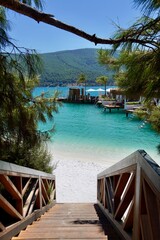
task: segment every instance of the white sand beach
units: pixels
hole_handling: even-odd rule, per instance
[[[53,158],[53,162],[56,166],[54,173],[56,177],[56,187],[57,191],[56,194],[56,198],[58,203],[84,203],[88,202],[95,203],[97,200],[97,174],[106,169],[115,163],[121,160],[129,155],[134,152],[126,149],[126,153],[122,148],[122,151],[116,151],[111,154],[109,154],[105,157],[101,155],[87,155],[83,152],[79,150],[74,152],[69,149],[65,151],[60,151],[60,148],[54,148],[52,144],[48,146]]]
[[[85,162],[78,160],[59,160],[57,167],[55,171],[56,179],[56,198],[58,203],[64,203],[68,202],[77,203],[87,203],[91,202],[92,203],[96,202],[97,196],[96,197],[97,185],[97,174],[106,168],[103,164],[99,164],[91,162]]]
[[[117,157],[116,159],[111,158],[109,159],[100,157],[96,156],[93,157],[84,155],[82,152],[73,152],[71,153],[68,149],[68,154],[60,151],[56,149],[51,149],[51,153],[53,153],[53,164],[56,165],[56,169],[54,171],[56,178],[56,199],[58,203],[95,203],[97,200],[97,174],[104,170],[115,163],[121,159]]]
[[[115,163],[123,158],[118,157],[118,152],[116,158],[110,154],[108,156],[103,155],[100,153],[91,152],[83,151],[75,149],[64,149],[64,146],[58,146],[51,143],[48,148],[53,156],[53,164],[56,165],[56,169],[54,171],[56,178],[56,187],[57,191],[56,194],[56,198],[58,203],[90,203],[88,202],[95,203],[97,200],[97,174],[104,170]]]

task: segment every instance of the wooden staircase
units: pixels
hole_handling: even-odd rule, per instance
[[[14,240],[36,240],[41,239],[45,240],[60,239],[93,239],[97,240],[106,239],[112,239],[116,240],[120,239],[111,226],[104,217],[98,206],[99,205],[87,204],[57,204],[47,212],[31,225],[27,226],[26,230],[21,231],[19,236],[11,238]]]

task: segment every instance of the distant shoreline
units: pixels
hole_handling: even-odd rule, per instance
[[[36,87],[77,87],[75,88],[80,87],[85,87],[81,85],[81,86],[74,83],[72,84],[67,84],[63,83],[59,85],[56,84],[58,83],[52,83],[54,84],[48,83],[41,83]],[[90,84],[86,85],[86,87],[96,87],[99,85],[95,84]],[[107,85],[108,87],[113,86],[117,86],[115,85]]]

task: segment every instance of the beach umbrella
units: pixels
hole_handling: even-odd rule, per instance
[[[97,91],[101,92],[106,91],[104,89],[100,88],[95,91]]]
[[[113,88],[109,88],[105,90],[107,91],[105,92],[110,93],[110,90]]]
[[[92,92],[97,90],[91,88],[87,90],[85,91],[87,92]]]

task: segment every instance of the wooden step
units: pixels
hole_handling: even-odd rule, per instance
[[[75,224],[69,221],[60,220],[56,221],[57,220],[53,221],[49,224],[45,222],[42,225],[41,221],[38,225],[38,223],[34,223],[34,224],[28,226],[27,228],[53,228],[61,226],[62,227],[68,227],[66,226],[74,227],[78,227],[76,228],[84,226],[85,227],[87,226],[89,228],[96,226],[101,226],[100,222],[95,222],[95,223],[93,222],[89,223],[85,221],[81,222],[82,223],[78,222]]]
[[[86,238],[88,239],[84,238],[73,238],[74,239],[75,240],[79,240],[83,239],[88,240],[86,239],[95,240],[108,240],[106,239],[110,240],[105,236],[104,237],[92,238]],[[42,238],[19,238],[13,237],[12,240],[38,240]],[[46,239],[43,238],[41,239],[48,240],[56,240],[54,239],[59,240],[63,240],[68,239],[66,238],[44,238]],[[70,239],[73,239],[72,238],[67,238]],[[117,238],[113,239],[116,240],[116,239]]]
[[[97,238],[102,237],[104,237],[104,232],[87,231],[81,230],[83,231],[78,231],[71,229],[72,230],[68,229],[70,230],[60,231],[62,230],[58,231],[56,230],[48,232],[40,232],[42,233],[27,231],[29,232],[21,232],[18,239],[21,238],[27,239],[28,238],[32,239],[37,238],[42,239],[49,238],[53,238],[58,239],[56,238],[63,239],[75,239],[79,238],[84,239],[91,239],[95,237]]]
[[[64,227],[60,226],[55,226],[57,227],[51,227],[53,228],[46,227],[45,229],[43,228],[32,228],[32,229],[27,227],[27,228],[24,232],[24,233],[30,232],[31,231],[33,233],[43,233],[45,230],[45,232],[49,232],[54,231],[52,232],[60,231],[64,232],[67,231],[65,232],[71,231],[69,232],[76,231],[82,232],[82,231],[86,232],[91,231],[97,233],[95,232],[101,233],[99,232],[103,232],[103,230],[101,226],[94,226],[90,227],[86,226],[73,227],[69,226]],[[21,232],[22,233],[23,233],[23,231]]]
[[[70,239],[74,240],[83,239],[101,240],[108,239],[105,233],[106,231],[103,226],[95,208],[93,204],[57,204],[42,216],[36,221],[34,222],[24,230],[20,232],[19,236],[12,238],[12,240],[42,240],[62,239],[60,240]],[[115,240],[120,238],[116,237]]]

